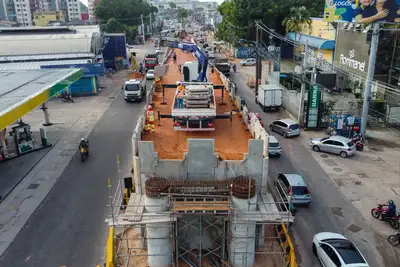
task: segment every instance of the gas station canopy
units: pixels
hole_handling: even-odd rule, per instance
[[[80,79],[83,75],[83,71],[80,69],[41,69],[39,70],[22,70],[0,71],[0,130],[5,128],[48,100],[74,82]]]

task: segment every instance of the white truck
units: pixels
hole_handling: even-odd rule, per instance
[[[256,103],[257,103],[262,107],[264,112],[275,110],[273,111],[278,111],[282,105],[282,89],[283,89],[281,85],[276,83],[270,83],[272,84],[259,85],[258,90],[258,94],[256,98]]]
[[[127,81],[126,81],[122,88],[124,91],[124,97],[125,101],[142,101],[142,100],[145,96],[146,92],[146,88],[145,81],[140,79],[132,79]]]
[[[212,121],[217,118],[216,106],[215,102],[214,87],[212,83],[202,82],[183,82],[184,87],[185,87],[183,99],[183,106],[179,107],[176,96],[178,92],[178,88],[177,87],[176,92],[172,106],[172,112],[171,114],[174,121],[174,131],[214,131],[215,129]]]

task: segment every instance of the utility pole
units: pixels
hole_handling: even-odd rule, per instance
[[[304,127],[304,101],[306,86],[305,80],[306,76],[306,66],[308,51],[308,43],[306,42],[304,50],[304,56],[302,64],[302,81],[300,97],[300,104],[298,116],[298,121],[300,126],[303,127]]]
[[[259,80],[263,79],[262,78],[262,63],[261,50],[263,46],[261,44],[263,41],[263,30],[259,28],[259,40],[260,44],[259,47],[259,52],[260,56],[258,68],[259,76]],[[257,83],[258,85],[258,81],[257,79]],[[257,93],[258,95],[258,92]]]
[[[364,99],[362,112],[361,125],[361,133],[364,137],[366,133],[367,122],[368,118],[369,105],[371,98],[371,91],[374,74],[376,59],[378,45],[379,41],[379,37],[380,25],[379,23],[374,23],[373,28],[370,49],[369,61],[368,66],[367,77],[364,88]]]
[[[143,40],[143,44],[145,44],[145,32],[143,19],[143,15],[141,13],[141,18],[142,32]]]
[[[152,35],[153,28],[152,19],[152,15],[150,12],[150,35]]]
[[[260,55],[259,51],[260,47],[260,32],[258,24],[256,24],[256,67],[255,84],[255,92],[256,100],[258,95],[258,90],[259,86],[258,85],[258,81],[260,78],[259,67],[260,59]]]

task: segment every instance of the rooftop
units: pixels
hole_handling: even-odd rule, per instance
[[[49,99],[69,85],[82,77],[83,73],[80,69],[42,69],[40,70],[0,71],[0,78],[2,85],[0,88],[0,129],[3,129],[17,120]]]
[[[4,56],[0,56],[0,62],[8,62],[10,63],[24,61],[36,61],[53,60],[74,59],[91,59],[95,57],[95,54],[91,53],[47,53],[43,54],[30,54],[20,55]]]
[[[27,62],[7,63],[0,63],[0,71],[15,70],[34,70],[41,69],[41,66],[56,65],[60,65],[60,64],[64,65],[69,64],[86,64],[88,63],[87,59],[80,59],[76,60],[72,60],[52,61],[39,61]]]
[[[173,129],[173,123],[171,119],[161,119],[160,125],[156,124],[155,133],[150,133],[144,132],[142,136],[142,141],[153,141],[155,153],[156,151],[160,159],[183,159],[184,154],[187,150],[187,138],[202,138],[215,139],[215,150],[222,159],[227,160],[240,160],[244,158],[244,153],[248,153],[248,140],[252,138],[250,133],[237,115],[233,115],[232,121],[223,119],[215,120],[214,123],[216,131],[210,132],[175,132]],[[177,64],[174,64],[172,60],[168,61],[169,66],[167,74],[163,78],[162,82],[165,84],[176,84],[176,82],[182,80],[182,75],[178,70],[178,65],[182,64],[187,61],[194,61],[195,59],[191,54],[176,50],[177,58]],[[168,105],[162,105],[162,91],[153,93],[154,110],[160,110],[161,114],[171,114],[171,107],[175,91],[175,88],[165,88],[165,100]],[[215,90],[214,92],[217,105],[217,114],[225,114],[236,109],[229,96],[226,90],[223,98],[220,90]],[[215,85],[222,85],[222,82],[216,72],[210,75],[210,81]]]

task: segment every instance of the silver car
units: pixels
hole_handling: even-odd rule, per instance
[[[321,151],[340,155],[343,158],[345,158],[356,153],[356,146],[354,142],[351,141],[351,139],[345,137],[339,136],[328,136],[330,137],[320,138],[312,140],[310,145],[314,151],[318,152]]]
[[[279,142],[274,136],[270,135],[269,137],[269,141],[268,152],[269,156],[280,156],[281,154],[281,147]]]
[[[283,120],[279,120],[273,121],[270,125],[270,130],[278,133],[284,136],[285,138],[295,136],[299,136],[300,134],[300,128],[297,122],[294,121],[290,119],[281,119]]]

